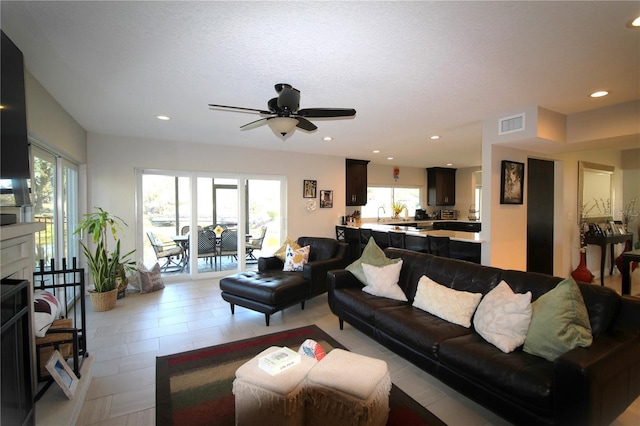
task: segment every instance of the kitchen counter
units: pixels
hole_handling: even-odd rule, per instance
[[[346,226],[344,227],[355,229],[361,228],[384,232],[404,232],[409,235],[424,237],[428,235],[439,236],[447,236],[452,240],[466,242],[480,243],[484,242],[480,238],[480,234],[476,232],[457,231],[445,230],[421,229],[417,226],[397,225],[398,222],[388,223],[381,223],[371,222],[369,223],[362,223],[360,227]],[[408,222],[409,225],[416,223],[415,221],[413,222]],[[434,221],[423,221],[426,222],[436,222]],[[449,221],[439,221],[442,222],[451,222]],[[464,221],[455,221],[459,223]]]

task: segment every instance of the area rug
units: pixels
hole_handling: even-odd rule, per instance
[[[191,426],[208,425],[225,426],[235,424],[235,401],[232,392],[232,385],[237,368],[266,348],[273,346],[286,346],[296,350],[305,339],[312,339],[320,343],[327,352],[334,348],[346,348],[316,326],[312,325],[295,329],[186,352],[156,358],[156,425],[187,425]],[[390,396],[390,413],[388,425],[408,426],[417,425],[441,426],[446,424],[393,384]]]

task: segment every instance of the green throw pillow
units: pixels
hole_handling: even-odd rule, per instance
[[[550,361],[578,346],[587,347],[592,344],[592,333],[587,310],[579,288],[575,281],[569,277],[561,282],[552,290],[543,295],[532,303],[532,319],[525,340],[523,350],[530,354],[542,357]]]
[[[399,262],[401,258],[393,259],[387,258],[383,251],[375,242],[374,238],[371,236],[368,242],[364,249],[360,258],[349,265],[345,269],[351,272],[361,282],[366,285],[368,284],[362,266],[363,263],[379,267],[385,266]]]

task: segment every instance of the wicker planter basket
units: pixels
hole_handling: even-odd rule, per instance
[[[94,311],[99,312],[108,311],[114,309],[116,305],[118,290],[116,287],[115,289],[107,292],[103,292],[99,293],[94,291],[89,291],[89,293]]]

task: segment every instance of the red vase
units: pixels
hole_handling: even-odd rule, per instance
[[[627,240],[625,243],[625,247],[622,252],[615,260],[615,264],[620,272],[622,273],[622,255],[626,252],[631,250],[631,241]],[[635,270],[638,266],[638,262],[631,262],[631,272],[635,271]]]
[[[580,251],[580,263],[576,269],[570,274],[574,279],[574,280],[587,283],[592,283],[594,276],[591,272],[586,265],[586,252]]]

